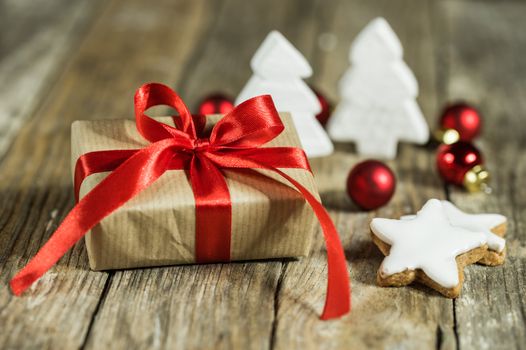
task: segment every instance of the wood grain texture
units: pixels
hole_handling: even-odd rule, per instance
[[[88,344],[89,349],[116,343],[119,348],[136,347],[170,348],[265,349],[270,348],[274,317],[275,294],[282,267],[281,261],[260,263],[238,263],[222,265],[204,265],[197,267],[180,266],[167,269],[137,270],[115,273],[106,298],[95,320]],[[202,12],[187,20],[199,21],[195,25],[204,30],[201,38],[197,38],[187,64],[180,75],[166,72],[174,80],[175,84],[189,106],[195,106],[200,98],[217,89],[234,95],[251,75],[249,61],[258,45],[272,28],[278,28],[289,35],[291,40],[307,40],[313,21],[308,21],[298,28],[297,23],[288,21],[291,14],[309,5],[302,1],[289,2],[284,7],[280,1],[253,3],[242,1],[226,1],[216,8],[204,7]],[[163,278],[159,276],[181,277],[178,283],[170,283],[162,293],[148,293],[148,286]],[[143,327],[135,338],[122,330],[124,325],[131,324],[139,318],[151,327]],[[129,288],[113,281],[122,281],[134,280],[137,285],[137,293],[130,297]],[[238,9],[245,14],[234,24],[231,16]],[[260,18],[267,8],[276,8],[265,19]],[[149,308],[151,304],[168,306],[165,308]],[[263,25],[254,26],[259,20]],[[180,297],[184,304],[177,303]],[[175,37],[174,42],[183,38]]]
[[[312,253],[312,257],[300,263],[288,263],[282,280],[278,303],[275,347],[279,349],[300,348],[325,348],[329,349],[366,348],[455,348],[455,340],[452,302],[423,287],[395,288],[379,288],[376,284],[376,271],[383,257],[371,241],[369,231],[369,221],[373,216],[394,217],[417,210],[429,197],[444,197],[443,188],[433,172],[433,155],[431,150],[407,145],[400,147],[398,160],[389,163],[398,176],[398,190],[389,205],[375,212],[366,213],[360,212],[350,203],[345,194],[345,179],[352,166],[362,159],[351,153],[348,145],[338,145],[336,153],[330,157],[312,162],[325,205],[330,209],[338,226],[350,265],[353,291],[353,309],[351,315],[337,321],[322,322],[317,317],[324,296],[326,265],[321,233]],[[351,40],[367,22],[377,16],[384,16],[392,25],[406,48],[405,58],[420,82],[421,94],[419,101],[429,122],[433,122],[436,96],[432,39],[427,2],[409,1],[393,3],[379,2],[374,4],[357,1],[349,2],[342,1],[337,4],[325,29],[338,34],[338,44],[334,51],[317,56],[317,84],[328,87],[329,95],[336,99],[335,83],[348,66],[347,56]]]
[[[522,125],[526,117],[524,98],[526,91],[526,62],[522,57],[526,51],[526,34],[524,30],[525,3],[442,2],[437,9],[444,14],[444,21],[441,25],[441,36],[438,41],[445,56],[442,72],[444,83],[441,94],[445,100],[464,98],[478,106],[484,118],[483,135],[477,143],[485,157],[487,166],[493,175],[491,195],[470,195],[456,188],[450,188],[451,200],[464,210],[472,212],[497,212],[507,216],[508,221],[506,264],[499,267],[472,266],[466,269],[466,284],[462,295],[455,303],[459,348],[494,349],[526,348],[526,236],[524,229],[526,223],[524,177],[526,166],[526,156],[524,152],[526,132]]]
[[[94,6],[89,2],[46,2],[39,14],[28,2],[0,4],[0,28],[13,28],[0,39],[0,77],[16,88],[16,93],[0,89],[0,117],[0,152],[0,347],[8,349],[30,348],[277,349],[303,348],[344,349],[411,349],[434,348],[447,349],[524,348],[525,337],[525,194],[521,182],[526,170],[523,101],[526,77],[526,36],[522,29],[526,5],[518,2],[386,0],[203,1],[110,1]],[[405,59],[420,83],[419,102],[430,125],[435,125],[440,106],[448,100],[463,96],[482,108],[487,128],[480,143],[494,176],[494,192],[491,196],[469,195],[450,187],[446,192],[435,171],[434,148],[402,145],[397,159],[389,163],[398,177],[397,192],[389,205],[373,212],[360,212],[346,197],[344,186],[349,169],[361,159],[353,153],[353,146],[340,144],[332,157],[312,161],[322,197],[340,232],[349,263],[353,289],[353,313],[337,321],[323,322],[317,319],[324,303],[326,281],[326,256],[320,231],[314,244],[311,257],[299,260],[167,267],[93,273],[88,267],[84,244],[79,242],[53,269],[21,298],[14,298],[6,288],[10,277],[32,257],[73,205],[69,159],[69,127],[74,119],[133,118],[132,92],[145,81],[158,81],[174,87],[193,110],[202,97],[217,90],[235,96],[252,73],[248,61],[269,30],[279,29],[304,53],[316,72],[310,81],[337,102],[336,83],[348,66],[348,49],[353,38],[370,19],[382,15],[391,23],[405,47]],[[453,302],[424,287],[379,288],[374,276],[383,256],[370,240],[369,221],[373,216],[394,217],[418,210],[428,198],[448,196],[464,210],[501,212],[510,219],[507,263],[498,268],[468,267],[462,297]],[[51,9],[61,7],[60,17]]]
[[[96,274],[86,269],[84,249],[81,245],[72,250],[54,270],[40,281],[22,298],[13,297],[7,287],[9,279],[37,250],[63,217],[70,205],[72,198],[67,179],[61,171],[67,159],[67,128],[62,128],[62,146],[57,142],[53,148],[49,142],[56,130],[51,125],[65,127],[55,114],[48,115],[55,123],[39,125],[42,110],[38,108],[48,95],[49,88],[60,74],[62,65],[74,54],[76,46],[101,8],[101,3],[97,1],[91,3],[62,1],[18,1],[0,3],[0,81],[0,157],[4,157],[0,169],[0,273],[1,277],[0,298],[0,346],[5,349],[34,348],[79,347],[82,343],[101,295],[106,275]],[[18,142],[12,143],[23,125],[24,129]],[[76,265],[84,268],[75,270]],[[3,156],[10,146],[10,152]],[[68,275],[66,279],[58,277]]]
[[[110,4],[64,70],[59,79],[42,104],[15,139],[9,152],[3,160],[0,172],[1,186],[2,231],[0,236],[2,261],[1,322],[5,331],[0,332],[2,343],[6,348],[41,347],[56,348],[76,348],[82,346],[101,299],[108,274],[89,271],[83,244],[79,244],[58,263],[46,276],[21,298],[14,298],[7,289],[9,278],[32,257],[71,207],[73,200],[70,184],[69,147],[69,130],[72,120],[133,116],[133,90],[147,79],[164,81],[167,69],[179,66],[186,56],[181,53],[185,46],[172,46],[169,63],[161,53],[166,47],[167,33],[179,32],[184,36],[193,31],[192,25],[186,31],[176,26],[183,24],[184,5],[167,1],[152,9],[148,4],[127,2],[125,9],[120,1]],[[113,33],[115,41],[107,40]],[[27,337],[27,330],[33,336]],[[123,18],[127,14],[132,18]],[[95,40],[98,44],[90,45]],[[195,39],[188,35],[189,40]]]
[[[86,26],[99,7],[99,0],[90,3],[79,1],[51,0],[30,1],[0,2],[0,79],[1,83],[0,88],[0,152],[0,157],[6,152],[12,140],[27,119],[32,115],[47,92],[47,88],[52,85],[63,63],[68,61],[68,57],[75,49],[83,36]]]

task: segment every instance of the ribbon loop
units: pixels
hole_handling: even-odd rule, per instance
[[[153,83],[144,85],[135,93],[135,112],[137,131],[152,144],[140,150],[116,150],[92,152],[83,155],[78,159],[75,170],[75,194],[78,202],[46,243],[35,256],[10,282],[13,293],[19,295],[48,270],[89,230],[136,195],[147,188],[168,170],[176,169],[188,171],[196,205],[196,262],[229,261],[232,218],[232,204],[223,169],[268,169],[287,180],[305,199],[312,208],[322,227],[328,255],[328,280],[326,300],[322,319],[336,318],[350,311],[350,287],[346,261],[337,231],[328,214],[319,201],[304,186],[278,168],[294,168],[311,170],[303,150],[291,147],[260,147],[279,135],[285,129],[269,95],[259,96],[242,103],[221,119],[213,128],[209,139],[201,135],[205,122],[204,117],[192,117],[186,106],[177,94],[165,85]],[[175,128],[145,115],[145,110],[158,105],[166,105],[176,109],[180,116],[174,118]],[[79,192],[82,181],[91,174],[104,171],[113,171],[79,201]]]
[[[135,94],[135,112],[137,129],[144,138],[151,142],[155,142],[163,139],[172,137],[192,140],[196,138],[196,131],[193,119],[188,109],[182,100],[175,92],[165,85],[156,83],[144,84]],[[166,124],[161,123],[151,118],[144,114],[147,109],[161,105],[165,105],[175,109],[179,114],[182,128],[179,130]]]
[[[213,128],[210,138],[210,143],[213,145],[234,148],[255,148],[267,143],[279,135],[284,129],[283,124],[275,108],[274,104],[270,95],[263,95],[248,100],[240,104],[233,110],[224,116]]]

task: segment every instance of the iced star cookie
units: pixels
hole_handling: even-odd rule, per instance
[[[443,199],[441,202],[447,217],[452,225],[474,231],[484,232],[487,238],[488,250],[482,259],[477,262],[486,265],[494,266],[503,264],[505,260],[505,243],[504,236],[507,230],[507,220],[505,216],[498,214],[469,214],[462,211],[450,202]],[[400,219],[412,219],[416,215],[405,215]]]
[[[464,277],[463,270],[465,266],[479,262],[487,256],[489,244],[496,248],[502,242],[487,234],[486,230],[477,227],[469,229],[465,227],[452,225],[452,221],[458,220],[464,224],[464,215],[470,215],[460,212],[460,214],[437,199],[430,199],[414,217],[400,220],[376,218],[371,221],[371,229],[374,242],[386,256],[377,273],[377,283],[382,286],[405,286],[416,280],[436,290],[447,297],[456,298],[460,293]]]

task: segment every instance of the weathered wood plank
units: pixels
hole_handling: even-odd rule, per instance
[[[47,145],[46,131],[39,133],[36,127],[26,129],[26,139],[23,146],[5,156],[0,171],[0,271],[2,288],[0,288],[0,343],[2,348],[53,348],[59,346],[66,348],[74,348],[81,345],[104,284],[105,276],[92,273],[85,269],[64,280],[57,276],[71,270],[66,266],[60,266],[44,278],[22,298],[14,298],[7,288],[9,279],[27,258],[35,253],[43,238],[47,237],[62,218],[72,199],[66,185],[46,181],[60,177],[56,169],[63,165],[67,155],[54,159],[53,152]],[[99,1],[89,3],[62,1],[36,2],[19,1],[1,4],[0,17],[0,81],[0,157],[3,157],[22,125],[32,118],[38,119],[38,107],[60,72],[60,68],[66,63],[89,26],[102,7]],[[80,246],[75,248],[67,258],[72,266],[85,260],[84,248]]]
[[[178,90],[182,93],[190,106],[194,107],[200,99],[212,92],[220,91],[235,97],[253,73],[250,67],[250,59],[263,40],[270,31],[275,29],[280,31],[307,56],[313,51],[316,41],[315,30],[317,13],[314,12],[314,0],[306,1],[294,0],[286,4],[261,1],[251,2],[245,2],[237,0],[226,0],[225,5],[216,11],[214,19],[218,23],[212,24],[213,31],[207,32],[208,37],[203,37],[203,41],[198,44],[191,61],[177,82]],[[239,13],[244,15],[235,15]]]
[[[130,348],[130,344],[135,348],[170,349],[215,348],[236,349],[259,348],[268,348],[274,305],[273,295],[279,276],[280,263],[259,262],[255,263],[235,263],[228,265],[219,264],[161,268],[116,272],[112,279],[108,293],[95,320],[95,324],[88,343],[88,348],[98,348],[102,345],[110,345],[119,349]]]
[[[87,344],[88,348],[116,346],[120,348],[139,347],[168,348],[214,348],[269,349],[274,318],[275,293],[281,271],[281,261],[238,263],[219,265],[183,266],[115,272],[107,295],[96,317]],[[289,2],[285,4],[281,1],[265,2],[229,1],[210,7],[210,2],[199,11],[187,14],[187,20],[202,31],[199,37],[194,38],[195,45],[188,57],[188,64],[179,72],[166,72],[166,78],[175,81],[179,91],[190,106],[195,106],[198,100],[210,92],[217,90],[235,95],[251,75],[249,61],[256,48],[271,29],[278,28],[288,35],[292,41],[309,41],[312,21],[308,20],[299,24],[290,20],[291,15],[309,8],[310,4],[304,1]],[[179,55],[178,50],[164,54]],[[175,42],[181,39],[177,37],[171,40]],[[236,16],[240,12],[244,16]]]
[[[461,98],[467,99],[479,107],[484,117],[484,129],[482,137],[477,142],[484,153],[487,165],[493,175],[492,195],[468,194],[456,188],[450,188],[452,200],[463,209],[473,212],[500,212],[509,218],[507,238],[507,260],[504,266],[498,267],[471,266],[467,270],[463,295],[455,302],[456,318],[460,349],[505,349],[526,347],[526,237],[524,229],[526,222],[525,180],[526,156],[524,152],[524,143],[526,139],[524,101],[526,90],[526,63],[523,58],[526,53],[526,33],[524,29],[524,17],[526,13],[526,4],[518,2],[508,3],[469,2],[465,3],[441,2],[436,8],[445,14],[441,27],[440,50],[447,57],[441,73],[445,78],[442,94],[444,101]]]
[[[351,153],[352,148],[345,145],[339,145],[336,154],[326,159],[314,161],[313,165],[325,204],[330,208],[338,226],[349,259],[353,288],[353,310],[351,315],[334,322],[321,322],[317,317],[325,290],[326,257],[320,234],[311,258],[286,264],[286,269],[282,279],[278,302],[275,347],[279,349],[300,348],[412,348],[417,349],[437,347],[447,349],[455,348],[455,341],[452,302],[422,287],[410,287],[398,289],[377,287],[375,282],[376,271],[383,257],[372,243],[369,234],[369,221],[373,216],[392,217],[417,210],[429,197],[444,197],[443,187],[433,172],[434,157],[431,150],[409,146],[402,146],[397,160],[389,163],[398,175],[398,191],[389,205],[375,212],[366,213],[358,211],[345,196],[345,180],[350,168],[361,158]],[[348,49],[353,38],[368,21],[377,16],[385,16],[392,25],[404,44],[406,60],[416,74],[421,86],[420,103],[429,121],[433,121],[436,104],[435,79],[435,66],[428,3],[419,1],[389,2],[342,2],[334,9],[331,26],[327,30],[338,35],[338,44],[334,51],[320,55],[316,83],[325,86],[330,96],[337,96],[335,88],[337,80],[348,66]]]
[[[99,2],[91,2],[56,0],[50,1],[28,1],[0,2],[0,72],[0,146],[0,158],[6,152],[12,140],[28,118],[32,116],[42,97],[53,82],[63,65],[77,45],[85,30],[87,24],[99,7]]]
[[[2,286],[0,290],[0,342],[2,348],[150,347],[155,348],[456,348],[519,348],[525,345],[525,264],[522,175],[525,169],[521,107],[524,88],[526,34],[521,30],[523,3],[449,2],[434,4],[413,0],[394,3],[384,1],[286,2],[201,1],[149,3],[135,0],[127,2],[113,1],[99,19],[57,79],[55,67],[69,48],[54,47],[28,76],[42,79],[29,89],[30,107],[15,115],[25,118],[25,128],[18,134],[17,118],[10,120],[4,151],[9,146],[0,168],[0,270]],[[208,92],[219,90],[235,95],[250,75],[249,59],[268,31],[275,28],[284,32],[313,63],[315,84],[336,100],[336,82],[347,66],[347,52],[352,39],[369,19],[383,14],[401,37],[409,66],[413,68],[421,87],[420,103],[432,126],[441,102],[457,96],[473,99],[487,116],[487,129],[481,144],[495,178],[493,196],[471,196],[452,189],[451,198],[463,208],[475,211],[498,211],[510,217],[508,262],[502,268],[469,267],[462,297],[454,303],[422,287],[391,289],[377,287],[374,278],[382,257],[369,239],[368,224],[373,216],[394,217],[417,210],[428,198],[445,196],[434,168],[434,150],[404,145],[397,160],[389,163],[398,174],[398,192],[389,206],[372,213],[358,212],[345,196],[344,185],[348,171],[359,159],[348,145],[339,145],[335,156],[312,162],[323,197],[338,225],[347,252],[353,283],[353,314],[338,321],[322,322],[317,319],[324,299],[326,264],[321,235],[316,241],[312,257],[295,262],[264,262],[158,268],[103,273],[89,271],[83,244],[79,244],[31,290],[21,298],[14,298],[5,287],[10,277],[36,252],[73,204],[69,181],[69,125],[71,120],[132,117],[132,91],[145,81],[173,82],[191,107]],[[32,37],[31,30],[9,21],[15,29],[0,44],[0,77],[6,52],[26,52],[21,38]],[[323,51],[317,46],[320,33],[335,33],[339,42],[333,51]],[[20,107],[18,94],[6,103],[0,87],[2,105]],[[56,25],[61,28],[82,28],[63,18]],[[33,48],[57,44],[45,36]],[[25,60],[38,59],[30,49]],[[76,5],[67,4],[74,19]],[[433,41],[438,37],[442,46],[435,47]],[[4,76],[17,83],[18,77]]]
[[[1,216],[0,247],[2,286],[0,290],[0,342],[3,348],[77,348],[83,345],[108,278],[108,273],[90,272],[83,244],[78,244],[38,283],[20,298],[13,297],[7,287],[9,278],[33,256],[71,207],[73,201],[70,184],[69,143],[69,129],[72,121],[78,119],[133,117],[133,90],[147,80],[166,81],[175,76],[185,61],[200,29],[198,24],[185,16],[189,13],[199,13],[204,5],[197,2],[175,3],[171,1],[157,2],[156,6],[138,1],[121,2],[117,1],[110,4],[67,65],[43,104],[26,123],[15,139],[8,153],[2,161],[0,172],[0,204]]]

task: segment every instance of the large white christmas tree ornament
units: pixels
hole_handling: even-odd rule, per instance
[[[403,60],[403,50],[398,38],[385,19],[377,17],[361,31],[351,46],[350,57],[351,66],[341,79],[339,85],[341,101],[329,120],[328,131],[332,139],[338,141],[351,141],[355,143],[360,154],[391,159],[396,157],[397,145],[399,141],[425,144],[429,138],[429,130],[416,99],[418,95],[418,84],[414,75]]]
[[[254,55],[251,61],[251,68],[254,73],[240,93],[235,101],[236,105],[252,97],[265,94],[271,95],[278,111],[283,112],[290,112],[304,150],[309,157],[319,157],[328,155],[333,152],[333,146],[326,132],[315,117],[321,110],[321,106],[315,94],[302,79],[312,75],[312,70],[309,64],[300,52],[280,33],[276,31],[271,31],[263,42]]]

